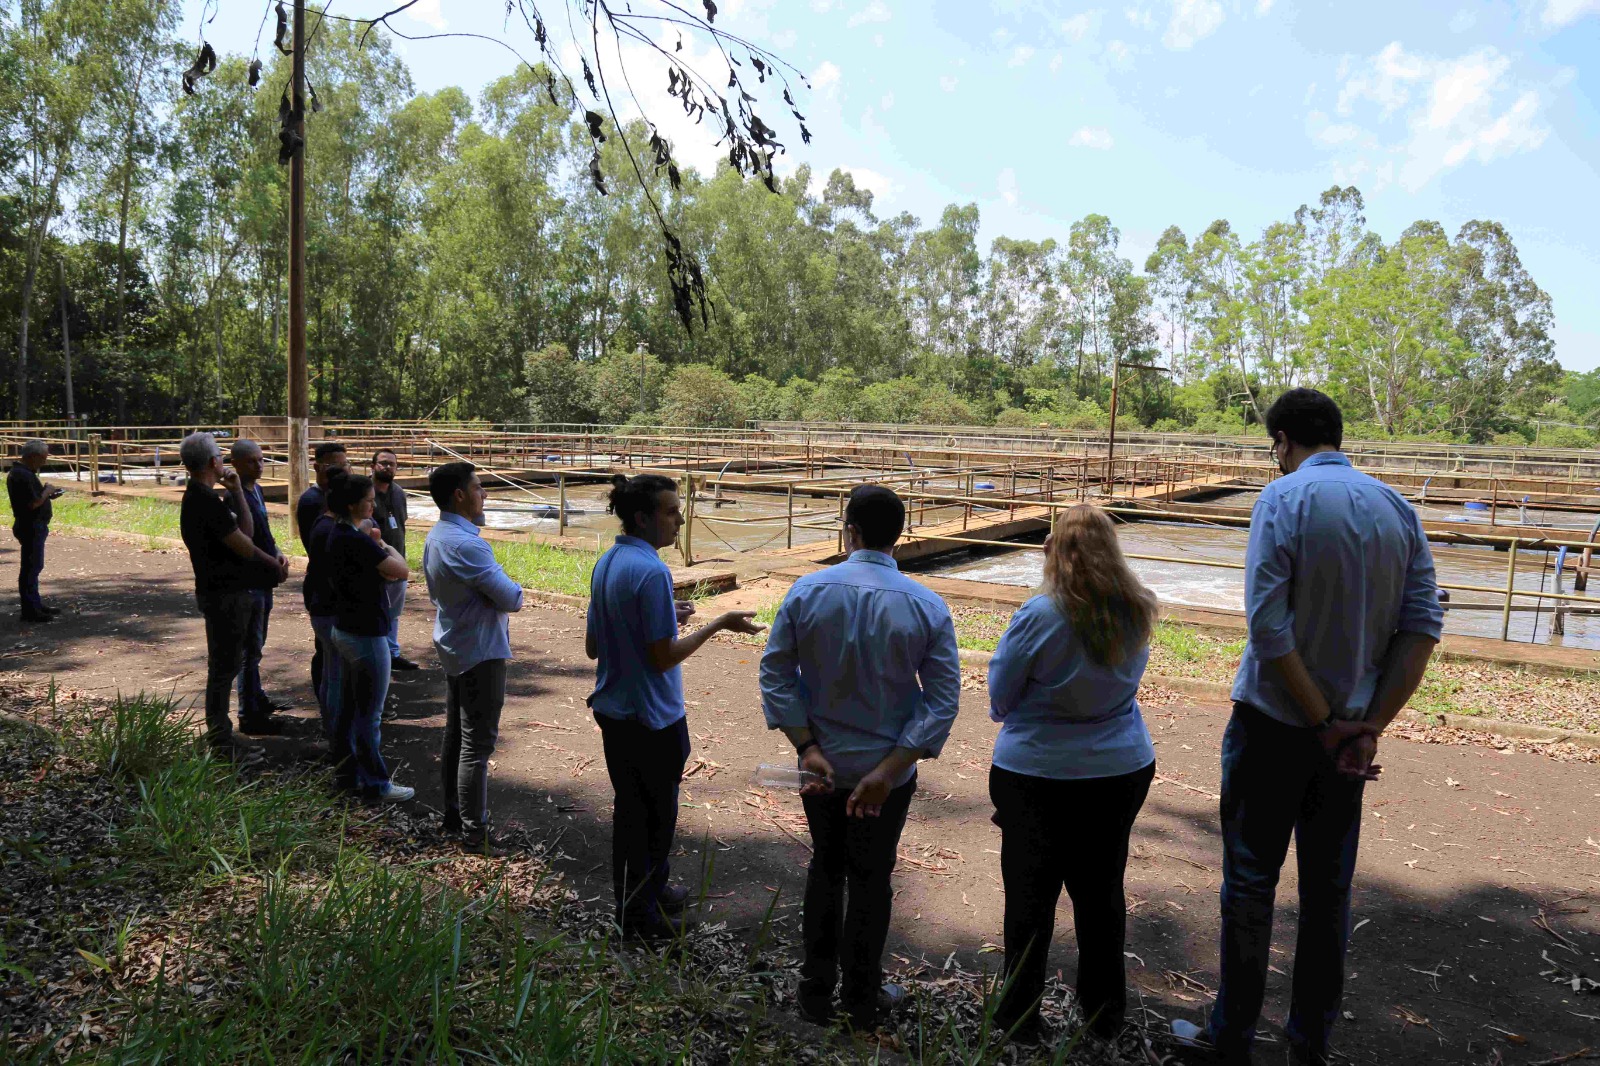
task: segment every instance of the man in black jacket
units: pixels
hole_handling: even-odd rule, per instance
[[[45,488],[38,476],[48,458],[48,445],[42,440],[34,439],[23,444],[19,458],[12,466],[7,477],[7,489],[13,516],[13,533],[19,544],[19,590],[22,620],[27,623],[49,623],[58,612],[42,603],[39,590],[39,580],[44,564],[44,547],[52,512],[52,501],[64,492],[59,487]]]
[[[204,700],[207,743],[219,756],[241,762],[255,761],[260,752],[235,738],[229,714],[230,693],[243,665],[253,605],[250,587],[263,582],[280,583],[288,574],[287,560],[264,552],[253,543],[254,521],[236,472],[223,465],[221,453],[211,433],[200,432],[188,435],[180,445],[180,456],[190,474],[180,511],[180,525],[195,577],[197,602],[205,619],[207,650],[207,675]],[[220,482],[234,499],[232,510],[215,491]]]

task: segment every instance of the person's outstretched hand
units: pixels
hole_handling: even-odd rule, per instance
[[[753,635],[764,631],[767,627],[754,621],[755,611],[730,611],[723,614],[719,620],[722,629],[730,632]]]

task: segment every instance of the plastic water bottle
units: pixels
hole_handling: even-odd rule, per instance
[[[799,790],[808,784],[822,781],[820,775],[794,767],[769,764],[761,764],[756,770],[753,780],[754,784],[760,787]]]

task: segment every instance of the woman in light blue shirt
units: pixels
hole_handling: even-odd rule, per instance
[[[1002,833],[1002,874],[1005,892],[1004,940],[1007,987],[996,1012],[995,1023],[1021,1041],[1036,1041],[1041,1035],[1038,1007],[1044,986],[1056,904],[1063,884],[1072,900],[1080,956],[1076,998],[1092,1031],[1109,1038],[1121,1030],[1125,1011],[1124,946],[1126,914],[1123,884],[1131,827],[1153,781],[1155,754],[1135,696],[1148,659],[1148,641],[1157,613],[1157,599],[1130,571],[1109,516],[1095,506],[1079,505],[1066,511],[1045,544],[1044,589],[1017,610],[990,664],[991,717],[1002,724],[992,759],[990,793]]]

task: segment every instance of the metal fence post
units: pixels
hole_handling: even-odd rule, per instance
[[[1511,617],[1514,586],[1517,564],[1517,554],[1520,541],[1514,537],[1510,543],[1507,569],[1506,592],[1502,618],[1502,640],[1508,639],[1510,621]]]
[[[101,435],[93,432],[90,436],[90,452],[91,480],[92,484],[91,495],[101,495],[99,475],[100,471],[100,457]]]
[[[558,473],[558,536],[565,536],[567,527],[567,502],[566,481],[564,473]]]
[[[792,483],[787,486],[786,541],[786,549],[792,549],[793,545],[794,497],[794,487]]]

